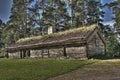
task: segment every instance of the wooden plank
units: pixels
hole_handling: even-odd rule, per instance
[[[89,43],[97,33],[97,29],[95,30],[94,31],[89,37],[88,35],[87,42],[88,43]]]
[[[86,57],[89,58],[88,53],[89,55],[89,48],[87,43],[86,46]]]

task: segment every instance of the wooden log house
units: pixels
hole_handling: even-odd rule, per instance
[[[47,34],[49,35],[39,36],[33,37],[19,40],[16,44],[12,45],[9,46],[5,49],[9,58],[19,58],[32,57],[47,58],[45,57],[54,58],[60,58],[64,57],[69,58],[88,58],[98,54],[102,54],[101,55],[105,54],[105,42],[96,25],[93,25],[89,26],[82,27],[75,29],[71,29],[66,31],[55,33]]]

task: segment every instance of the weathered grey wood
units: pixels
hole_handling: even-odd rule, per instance
[[[91,41],[94,37],[95,34],[96,36],[97,30],[96,28],[93,33],[89,36],[88,35],[87,42],[87,43],[91,42]]]
[[[49,26],[48,29],[48,34],[52,34],[53,32],[53,26]]]
[[[50,58],[49,48],[48,51],[48,58]]]
[[[87,43],[86,48],[86,57],[89,58],[88,53],[89,55],[89,48]]]
[[[44,58],[43,52],[44,54],[43,48],[42,50],[42,54],[41,52],[42,58]]]

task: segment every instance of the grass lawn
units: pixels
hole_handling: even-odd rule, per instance
[[[51,77],[52,77],[62,74],[75,70],[79,68],[81,68],[85,65],[91,64],[95,62],[94,60],[88,60],[84,61],[78,60],[67,60],[51,59],[0,59],[0,80],[45,80]]]
[[[73,71],[59,76],[49,79],[50,80],[120,80],[120,59],[111,59],[107,60],[99,60],[93,64],[88,65],[81,69],[78,69]]]

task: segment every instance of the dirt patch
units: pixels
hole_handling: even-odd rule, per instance
[[[48,79],[51,80],[120,80],[120,60],[101,60],[103,61],[98,61],[97,63],[90,65],[86,66],[82,69],[76,70],[72,72],[62,75],[52,78]]]

